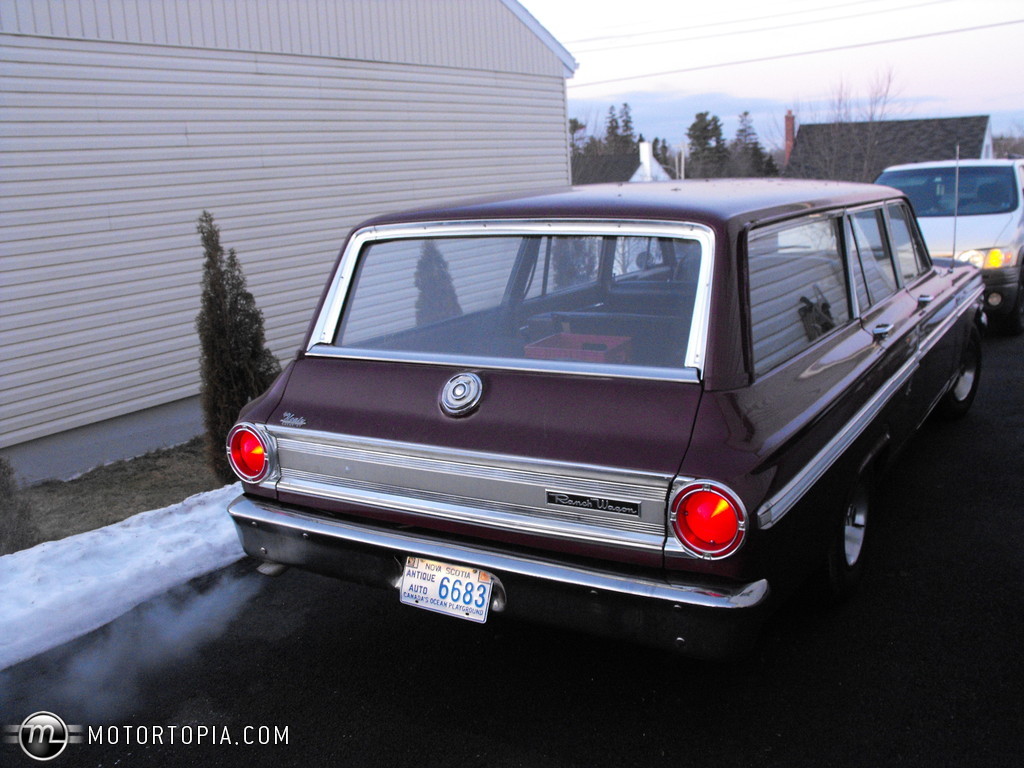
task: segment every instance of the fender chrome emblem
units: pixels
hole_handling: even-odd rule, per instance
[[[461,373],[454,376],[446,383],[441,392],[440,399],[440,407],[448,416],[457,417],[465,416],[473,412],[479,405],[483,392],[483,385],[481,379],[474,373]]]
[[[286,411],[281,419],[282,425],[293,427],[304,427],[307,423],[305,418]]]

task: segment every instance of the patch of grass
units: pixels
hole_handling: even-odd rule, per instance
[[[50,481],[21,490],[17,495],[29,508],[35,538],[28,546],[45,541],[54,540],[108,525],[138,513],[175,504],[195,494],[224,486],[207,466],[204,445],[204,438],[200,436],[183,445],[151,452],[138,458],[116,462],[96,469],[70,481]]]
[[[30,506],[18,490],[14,478],[14,471],[7,461],[0,457],[0,555],[10,553],[34,544],[38,535],[33,524]]]

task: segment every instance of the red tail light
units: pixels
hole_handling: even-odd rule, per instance
[[[238,425],[233,428],[228,437],[228,454],[229,462],[234,472],[244,481],[252,483],[260,482],[267,477],[271,469],[271,460],[269,446],[269,439],[265,437],[256,429],[247,425]]]
[[[713,559],[724,557],[736,551],[742,543],[746,532],[746,517],[742,506],[732,493],[717,485],[697,482],[684,487],[677,493],[672,502],[670,520],[674,533],[685,548],[702,557]]]

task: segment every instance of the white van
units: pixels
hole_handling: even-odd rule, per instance
[[[963,160],[958,163],[953,160],[890,166],[875,181],[899,189],[910,198],[931,255],[935,258],[954,258],[972,263],[982,270],[985,286],[985,310],[990,319],[1008,333],[1015,335],[1024,333],[1024,159],[1001,160]],[[959,185],[959,200],[954,192]]]

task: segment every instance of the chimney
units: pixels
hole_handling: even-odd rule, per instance
[[[784,166],[788,166],[794,145],[795,139],[795,118],[791,110],[787,110],[785,117],[785,157]]]

